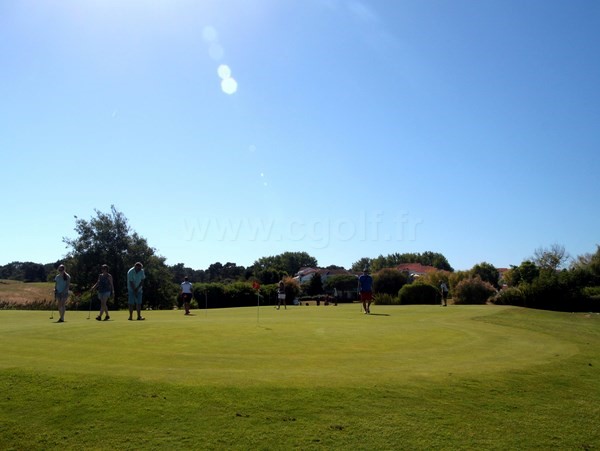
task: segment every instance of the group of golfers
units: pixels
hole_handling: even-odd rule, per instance
[[[141,314],[143,287],[145,276],[142,262],[136,262],[134,266],[128,270],[127,277],[129,320],[133,320],[133,313],[135,308],[138,321],[146,320]],[[114,292],[113,276],[108,272],[108,266],[105,264],[101,266],[101,272],[96,283],[91,287],[91,291],[96,289],[101,304],[99,314],[95,319],[99,321],[108,321],[110,318],[107,305],[107,301]],[[69,293],[70,277],[62,263],[58,268],[58,273],[55,278],[55,298],[57,303],[59,315],[58,322],[64,322],[65,308]],[[373,279],[369,272],[369,268],[365,267],[362,274],[358,279],[358,289],[363,313],[370,314],[370,307],[373,300]],[[186,276],[181,284],[180,296],[182,300],[186,315],[190,315],[190,303],[193,297],[192,284]],[[286,309],[284,280],[280,280],[278,287],[278,301],[277,310],[283,304]],[[442,302],[443,307],[447,305],[448,287],[442,282],[441,286]]]
[[[127,275],[129,317],[128,320],[133,320],[133,312],[136,311],[137,315],[137,320],[142,321],[146,319],[141,315],[141,311],[143,288],[143,283],[145,276],[142,262],[136,262],[134,266],[128,270]],[[108,267],[105,263],[101,268],[101,272],[96,283],[91,287],[90,291],[97,290],[101,305],[99,314],[95,319],[99,321],[103,320],[107,322],[110,318],[107,305],[107,302],[111,295],[114,295],[114,288],[113,277],[108,271]],[[55,278],[55,297],[59,314],[58,323],[64,322],[64,318],[69,291],[71,276],[65,271],[65,266],[61,264],[58,268],[58,273]],[[186,308],[186,314],[189,314],[189,299]],[[191,283],[189,292],[191,293]],[[102,317],[104,313],[104,320]]]

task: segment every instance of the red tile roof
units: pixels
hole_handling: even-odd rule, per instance
[[[401,271],[405,271],[411,274],[423,274],[438,271],[438,269],[434,267],[420,264],[421,263],[405,263],[397,266],[395,268]]]

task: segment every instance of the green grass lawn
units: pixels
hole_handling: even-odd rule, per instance
[[[194,316],[184,317],[181,311],[145,311],[146,321],[127,321],[127,312],[112,312],[110,322],[87,321],[88,311],[67,312],[66,323],[56,324],[45,311],[0,311],[0,449],[305,449],[600,449],[600,315],[559,313],[498,306],[375,306],[373,315],[362,315],[355,305],[296,307],[278,311],[270,307],[196,311]]]

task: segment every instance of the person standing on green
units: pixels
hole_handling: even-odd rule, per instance
[[[103,319],[107,322],[110,318],[108,311],[107,302],[110,296],[114,294],[114,288],[112,275],[108,271],[108,265],[103,264],[101,268],[102,271],[95,285],[91,287],[90,291],[97,288],[98,292],[98,297],[101,303],[100,311],[98,316],[95,319],[99,321],[102,320],[102,314],[105,313],[105,318]]]
[[[57,322],[61,323],[64,322],[64,317],[66,309],[66,302],[68,298],[69,294],[69,290],[71,277],[65,270],[65,266],[61,264],[58,268],[58,273],[55,278],[55,298],[57,302],[57,306],[60,318]]]
[[[442,301],[441,305],[443,306],[447,306],[447,300],[449,291],[447,286],[445,282],[443,280],[440,285],[440,288]]]
[[[363,270],[363,274],[358,278],[358,289],[360,297],[363,307],[363,312],[366,314],[370,314],[370,306],[372,302],[373,298],[372,288],[373,286],[373,279],[369,272],[369,268],[365,267]]]
[[[134,267],[130,268],[127,274],[128,298],[129,316],[128,320],[132,320],[133,311],[135,306],[137,313],[137,320],[145,320],[145,318],[141,316],[141,310],[143,289],[142,285],[145,278],[145,274],[143,268],[142,262],[136,262]]]
[[[190,315],[190,303],[192,299],[193,295],[193,285],[189,280],[187,276],[184,277],[184,282],[181,283],[180,287],[180,296],[182,300],[185,311],[185,315]]]

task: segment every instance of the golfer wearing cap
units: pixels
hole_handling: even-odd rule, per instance
[[[127,274],[128,298],[129,316],[128,320],[132,320],[133,311],[135,306],[137,313],[137,320],[144,320],[145,318],[141,316],[141,309],[143,288],[142,287],[145,276],[142,263],[137,261],[134,266],[135,267],[130,268]]]
[[[365,267],[363,270],[363,274],[358,278],[358,289],[360,297],[363,307],[363,312],[366,314],[370,314],[370,307],[372,300],[372,294],[373,278],[369,274],[369,268]]]

